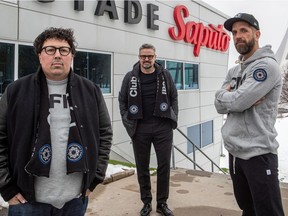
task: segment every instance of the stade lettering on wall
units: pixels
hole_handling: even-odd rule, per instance
[[[218,25],[217,27],[209,23],[208,26],[204,26],[201,22],[197,23],[193,21],[189,21],[185,22],[185,18],[189,17],[189,11],[186,6],[182,5],[177,5],[174,9],[173,15],[176,26],[170,27],[169,26],[168,31],[170,38],[176,41],[179,40],[184,40],[184,42],[189,43],[194,46],[193,52],[194,56],[198,57],[199,55],[201,46],[205,46],[208,48],[216,50],[223,52],[227,51],[229,46],[230,37],[227,33],[223,28],[223,25]],[[142,6],[139,0],[124,0],[124,22],[130,24],[137,24],[141,22],[142,16]],[[103,16],[105,12],[108,13],[110,19],[114,20],[119,19],[115,2],[115,0],[102,0],[97,2],[97,6],[95,10],[94,15],[99,16]],[[147,6],[147,28],[153,30],[159,30],[159,26],[155,24],[155,21],[159,20],[159,16],[155,12],[159,10],[159,6],[149,3]],[[84,0],[74,0],[74,10],[79,11],[84,11]],[[47,3],[56,1],[54,0],[37,0],[40,2]]]
[[[142,8],[141,4],[139,0],[125,0],[124,3],[124,22],[130,24],[137,24],[141,21],[142,17]],[[119,19],[115,2],[114,0],[101,0],[103,1],[98,1],[96,9],[94,15],[100,16],[104,16],[104,12],[108,13],[110,19]],[[155,30],[159,30],[159,26],[155,24],[155,20],[159,20],[159,16],[154,11],[158,11],[159,7],[157,5],[151,4],[147,4],[147,28],[150,29]],[[84,11],[84,0],[74,0],[74,10],[79,11]],[[48,3],[53,2],[56,0],[38,0],[39,2]],[[134,13],[133,11],[134,8]]]

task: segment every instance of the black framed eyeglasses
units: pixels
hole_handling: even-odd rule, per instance
[[[41,50],[41,51],[44,50],[47,55],[53,55],[55,54],[58,49],[59,51],[62,56],[66,56],[70,54],[71,50],[71,48],[69,47],[61,47],[49,46],[45,46],[47,47],[43,47]]]
[[[150,60],[151,60],[156,56],[154,55],[139,55],[139,59],[140,57],[143,61],[144,60],[147,58]]]

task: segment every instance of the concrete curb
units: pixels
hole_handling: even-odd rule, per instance
[[[125,178],[129,176],[134,175],[135,171],[134,169],[127,169],[129,170],[124,170],[124,171],[113,174],[109,177],[105,178],[105,179],[102,184],[108,184],[115,181]]]

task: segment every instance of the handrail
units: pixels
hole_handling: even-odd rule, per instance
[[[194,161],[195,159],[195,146],[199,152],[207,158],[211,163],[212,168],[212,172],[214,172],[214,166],[218,168],[219,170],[225,174],[227,174],[227,172],[226,172],[221,168],[208,156],[196,145],[178,128],[175,128],[193,145],[193,153],[194,159],[193,161],[190,157],[189,157],[182,151],[177,147],[174,145],[172,146],[176,149],[184,156],[190,161],[193,162],[194,166],[196,166],[203,171],[205,170],[201,167]],[[195,170],[195,167],[194,168]]]
[[[176,149],[185,157],[200,169],[203,171],[206,171],[204,169],[193,160],[188,156],[181,150],[176,146],[174,145],[172,146]]]

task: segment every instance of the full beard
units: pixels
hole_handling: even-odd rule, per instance
[[[239,54],[240,53],[241,55],[245,55],[249,53],[250,53],[253,48],[255,44],[255,40],[253,39],[251,39],[251,40],[247,42],[241,41],[241,43],[244,43],[244,45],[238,45],[236,44],[240,42],[239,41],[237,43],[236,41],[235,47]]]
[[[144,69],[148,69],[152,68],[152,64],[148,63],[144,63],[143,66]]]

